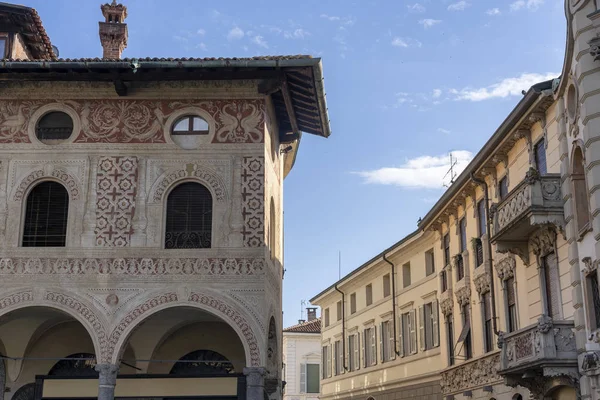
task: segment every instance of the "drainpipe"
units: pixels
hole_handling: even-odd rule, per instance
[[[398,344],[397,337],[397,325],[396,304],[395,273],[395,266],[392,262],[388,260],[384,251],[383,256],[383,260],[388,263],[391,267],[392,297],[393,317],[394,345],[394,352],[396,356],[400,356],[400,355],[397,349]]]
[[[486,212],[486,229],[488,236],[487,244],[488,260],[490,268],[490,289],[492,314],[493,330],[496,336],[500,336],[500,333],[497,327],[496,306],[495,297],[495,289],[493,271],[493,264],[491,240],[491,231],[489,197],[488,193],[489,189],[486,181],[475,177],[474,173],[471,173],[471,180],[475,183],[483,187],[484,191],[484,197]]]
[[[338,291],[342,296],[342,343],[343,361],[343,365],[344,371],[348,371],[348,369],[346,363],[346,345],[345,324],[345,293],[341,291],[338,287],[337,282],[334,287],[336,291]]]

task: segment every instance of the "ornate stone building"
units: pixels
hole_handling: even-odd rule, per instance
[[[312,299],[324,309],[322,399],[341,399],[371,396],[374,400],[421,396],[409,386],[417,379],[431,378],[428,385],[440,385],[444,399],[600,399],[600,168],[600,124],[600,4],[592,0],[564,0],[567,27],[565,59],[562,74],[558,78],[532,86],[459,177],[419,223],[418,230]],[[418,355],[428,349],[427,326],[431,319],[419,308],[418,316],[404,319],[397,315],[417,307],[427,298],[435,299],[440,314],[429,331],[439,330],[439,353],[431,353],[432,365],[418,365]],[[359,352],[372,351],[375,355],[361,371],[347,368],[350,355],[348,330],[357,318],[371,340],[358,342]],[[411,275],[428,276],[432,262],[426,252],[431,254],[437,281],[435,289],[412,289]],[[366,294],[367,301],[359,299],[358,309],[348,314],[348,290]],[[328,327],[328,310],[338,309],[338,322]],[[333,351],[341,369],[327,363]],[[392,320],[395,326],[388,331],[381,325]],[[392,361],[385,357],[389,348],[395,349]],[[406,332],[411,335],[407,358]],[[382,269],[389,260],[393,270]],[[377,287],[383,287],[384,294],[377,294]],[[406,264],[410,275],[404,275]]]
[[[115,2],[101,6],[103,18],[99,28],[105,58],[60,60],[35,10],[26,7],[0,4],[0,40],[4,53],[0,68],[0,394],[4,399],[137,398],[217,396],[252,400],[281,399],[282,261],[283,180],[293,166],[302,132],[325,137],[330,136],[320,60],[306,56],[258,57],[247,59],[120,59],[127,44],[126,7]]]

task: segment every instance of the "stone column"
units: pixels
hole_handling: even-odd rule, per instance
[[[262,367],[247,367],[242,371],[246,377],[246,383],[247,387],[246,392],[246,400],[264,400],[264,378],[266,374],[266,369]]]
[[[97,364],[95,368],[99,373],[99,385],[98,400],[114,400],[114,395],[117,375],[119,367],[113,364]]]

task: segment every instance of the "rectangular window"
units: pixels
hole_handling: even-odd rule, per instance
[[[334,357],[335,375],[338,375],[342,374],[343,370],[343,359],[342,344],[339,340],[334,342]]]
[[[7,55],[7,41],[6,37],[1,37],[0,40],[0,56],[2,56],[2,58],[8,58]]]
[[[319,371],[320,367],[319,364],[306,364],[306,388],[305,393],[319,393],[320,389],[319,375]]]
[[[357,333],[348,337],[348,345],[349,349],[348,352],[348,360],[349,366],[350,371],[355,371],[359,369],[360,362],[359,361],[359,351],[360,347],[359,334]]]
[[[464,267],[464,261],[462,255],[458,255],[456,260],[457,276],[457,281],[459,281],[463,279],[465,274]]]
[[[405,263],[402,268],[403,272],[403,288],[405,288],[411,285],[411,268],[410,263]]]
[[[352,314],[356,313],[356,293],[352,293],[350,296],[350,313]]]
[[[448,358],[448,365],[454,365],[454,349],[455,345],[454,341],[453,322],[453,318],[452,314],[448,314],[446,318],[447,336]]]
[[[493,350],[493,336],[492,325],[491,304],[491,300],[490,291],[482,295],[483,318],[484,322],[484,351],[489,352]]]
[[[475,259],[476,263],[475,268],[479,267],[484,264],[483,246],[482,239],[478,238],[475,243],[475,250],[474,248],[475,254]]]
[[[324,323],[325,327],[328,327],[330,323],[330,321],[329,308],[326,308],[324,314]]]
[[[337,321],[338,321],[342,320],[343,314],[343,312],[342,301],[338,301],[336,307],[337,305]]]
[[[421,350],[428,350],[433,348],[439,346],[438,310],[438,304],[436,300],[435,302],[428,303],[419,308],[419,331],[421,347]]]
[[[499,185],[499,197],[500,201],[504,200],[507,197],[508,193],[508,178],[509,177],[505,176],[500,180]]]
[[[364,363],[365,367],[376,365],[377,361],[376,336],[376,327],[372,327],[364,330]]]
[[[380,344],[382,355],[382,362],[393,360],[395,357],[394,339],[393,330],[393,325],[392,321],[386,321],[381,323],[381,344]]]
[[[534,149],[535,153],[535,160],[537,169],[540,175],[544,175],[547,174],[546,152],[544,139],[537,142]]]
[[[426,276],[428,276],[432,275],[435,271],[434,254],[433,249],[429,249],[431,250],[426,251],[425,256]]]
[[[402,354],[407,355],[411,354],[410,349],[410,313],[403,313],[401,316],[401,320],[402,340],[401,344],[402,350]]]
[[[442,270],[440,274],[441,286],[441,292],[443,293],[447,291],[448,289],[447,275],[447,271],[445,269],[443,272]]]
[[[467,244],[466,223],[466,218],[462,218],[459,223],[460,241],[460,249],[461,253],[465,252],[467,248]]]
[[[450,265],[450,241],[449,234],[445,234],[447,235],[444,235],[444,241],[443,239],[444,245],[444,266]]]
[[[514,278],[509,278],[504,282],[505,286],[506,299],[508,323],[508,332],[512,332],[517,330],[517,313],[516,302],[515,287]]]
[[[390,274],[387,274],[383,276],[383,296],[386,297],[390,296],[391,291],[391,287]]]
[[[464,357],[467,359],[471,359],[473,355],[472,352],[471,334],[470,327],[470,314],[468,305],[464,305],[462,308],[463,326],[463,330],[459,339],[463,341],[464,351]]]
[[[321,376],[324,379],[331,377],[331,345],[327,345],[322,347],[322,363],[323,367]]]
[[[486,230],[487,226],[486,221],[486,213],[484,200],[482,200],[477,203],[477,211],[479,228],[479,237],[481,237],[486,234]]]
[[[372,286],[371,284],[368,284],[365,289],[366,299],[366,306],[370,306],[371,305],[373,301]]]
[[[591,328],[596,329],[600,328],[600,287],[598,279],[598,275],[597,271],[594,271],[590,274],[586,278],[592,299],[592,306],[590,311],[592,312],[593,321],[591,321]]]

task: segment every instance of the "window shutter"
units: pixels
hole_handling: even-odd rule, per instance
[[[399,353],[400,357],[404,357],[404,342],[403,335],[404,331],[403,324],[403,319],[401,315],[399,318],[399,330],[398,334],[399,346]]]
[[[327,377],[327,372],[326,374],[327,368],[327,346],[323,346],[322,349],[322,362],[321,375],[322,379],[326,379]]]
[[[328,345],[328,352],[327,367],[327,371],[328,377],[331,377],[332,375],[332,344]]]
[[[377,359],[377,342],[376,344],[377,333],[376,326],[372,326],[371,340],[372,346],[371,351],[372,357],[371,361],[371,365],[376,365],[378,360]]]
[[[363,347],[362,351],[363,357],[363,364],[365,368],[368,366],[367,361],[367,347],[368,329],[365,329],[363,332]]]
[[[394,334],[394,326],[393,321],[389,321],[388,324],[388,351],[391,360],[395,360],[396,358],[396,346]]]
[[[307,380],[306,376],[307,372],[306,370],[307,370],[306,364],[301,364],[300,383],[300,393],[306,393],[306,388]]]
[[[384,352],[385,347],[384,344],[385,340],[384,333],[384,325],[383,321],[380,325],[379,345],[380,349],[380,358],[382,363],[386,361],[386,360]]]
[[[355,336],[355,350],[354,348],[355,356],[355,361],[354,359],[355,366],[355,370],[361,369],[360,368],[360,334],[358,331]]]
[[[417,353],[417,342],[416,321],[416,310],[411,310],[410,313],[410,348],[411,354]]]
[[[439,329],[439,319],[438,302],[439,301],[435,300],[432,303],[432,326],[433,340],[433,344],[434,348],[439,346],[439,334],[440,336]]]
[[[419,309],[419,336],[420,348],[422,352],[426,349],[425,330],[425,313],[424,308],[423,306],[419,306],[418,311]]]

